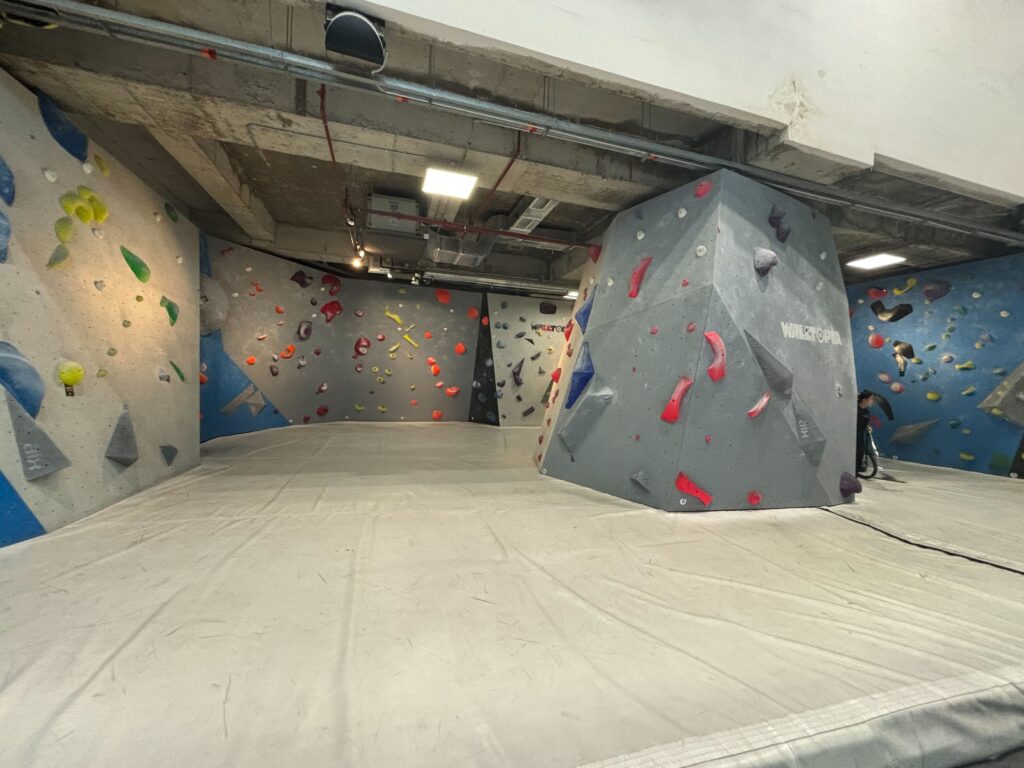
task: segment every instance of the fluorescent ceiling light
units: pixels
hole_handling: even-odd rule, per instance
[[[478,181],[477,176],[459,173],[436,168],[428,168],[423,182],[422,191],[428,194],[457,198],[463,200],[468,199]]]
[[[579,294],[575,290],[573,291],[568,291],[563,298],[568,299],[577,299]]]
[[[846,266],[864,270],[870,270],[877,269],[906,261],[905,257],[892,254],[882,253],[857,259],[847,262]]]

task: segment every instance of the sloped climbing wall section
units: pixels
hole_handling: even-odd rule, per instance
[[[0,70],[0,546],[67,524],[198,463],[198,231],[183,216],[90,140],[43,94],[33,95]]]
[[[475,373],[480,325],[489,322],[481,310],[483,294],[337,276],[224,241],[210,239],[204,249],[201,306],[202,343],[201,382],[204,439],[284,425],[343,420],[366,421],[468,421],[471,400],[483,395],[486,377]],[[489,351],[480,362],[492,367]]]
[[[842,502],[841,479],[853,469],[856,394],[847,301],[828,223],[792,198],[724,170],[619,214],[606,234],[603,250],[585,272],[571,323],[565,333],[569,344],[552,376],[555,383],[538,461],[546,474],[669,511],[812,506]]]

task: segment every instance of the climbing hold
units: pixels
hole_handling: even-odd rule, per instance
[[[969,462],[973,461],[977,458],[974,454],[966,451],[959,452],[959,457],[962,461]]]
[[[559,367],[554,370],[551,375],[551,379],[556,383],[558,383],[560,379],[561,375],[561,368]]]
[[[61,147],[81,163],[86,163],[88,156],[88,138],[74,125],[51,99],[41,91],[36,92],[39,112],[45,126],[52,137]]]
[[[26,480],[33,481],[69,467],[71,463],[34,419],[34,414],[30,415],[22,405],[15,392],[8,385],[11,396],[7,400],[13,434],[19,453]]]
[[[783,397],[789,397],[792,390],[793,380],[793,372],[786,366],[747,330],[744,334],[747,342],[769,386]]]
[[[962,396],[969,396],[973,395],[978,391],[974,385],[970,385],[960,392]]]
[[[894,288],[892,292],[895,295],[902,295],[913,289],[917,284],[917,279],[913,277],[909,277],[903,286],[898,288]]]
[[[77,197],[90,208],[91,214],[88,218],[98,224],[104,224],[109,216],[109,209],[101,197],[90,188],[86,186],[77,186]],[[80,213],[76,213],[84,223],[89,223]]]
[[[327,391],[328,387],[327,383],[324,382],[317,386],[316,394],[322,394]]]
[[[900,394],[904,392],[905,388],[903,384],[899,382],[895,382],[890,385],[890,390],[896,394]]]
[[[698,245],[695,250],[696,255],[699,257],[703,257],[707,252],[707,247],[703,245]]]
[[[860,481],[852,474],[848,472],[843,472],[840,477],[839,488],[840,494],[845,498],[851,497],[858,493],[862,492],[863,487]]]
[[[592,293],[576,313],[575,320],[578,324],[582,333],[585,333],[588,325],[596,293]]]
[[[426,340],[430,340],[433,338],[433,334],[429,331],[425,331],[422,337]]]
[[[897,428],[890,438],[889,442],[894,445],[910,445],[919,441],[934,425],[938,423],[938,419],[930,420],[903,425]]]
[[[885,341],[883,336],[877,333],[871,333],[868,337],[868,344],[873,348],[878,349],[884,346]]]
[[[707,372],[708,376],[715,382],[719,381],[726,376],[726,349],[723,341],[718,333],[714,331],[709,331],[704,333],[704,337],[712,351],[714,356],[712,364],[708,367]]]
[[[390,309],[386,308],[384,313],[386,317],[394,321],[396,325],[401,326],[402,324],[401,318],[396,314],[391,312]]]
[[[107,355],[111,357],[113,357],[117,355],[118,354],[118,350],[114,347],[109,347],[107,351]]]
[[[467,311],[467,317],[470,319],[477,319],[480,315],[479,309],[475,306],[470,306]]]
[[[935,402],[942,400],[942,395],[938,392],[934,391],[930,391],[926,393],[926,399],[930,401]]]
[[[297,369],[303,369],[307,364],[307,358],[303,355],[297,359]]]
[[[282,359],[290,359],[294,356],[296,349],[295,344],[290,344],[278,355]]]
[[[271,364],[269,367],[269,371],[273,377],[279,376],[279,369],[277,365]]]
[[[59,381],[67,387],[72,387],[79,383],[84,379],[85,373],[84,369],[79,363],[69,360],[63,360],[58,363],[57,372]]]
[[[432,420],[438,421],[442,420],[443,416],[443,412],[440,410],[434,410],[431,415]]]
[[[967,371],[975,369],[975,364],[971,359],[962,363],[957,364],[953,367],[959,371]]]
[[[670,398],[664,408],[660,416],[661,420],[670,423],[676,423],[679,417],[682,402],[686,394],[693,384],[693,380],[686,376],[682,376],[676,386]]]
[[[647,270],[654,258],[646,255],[632,271],[630,281],[630,286],[628,294],[629,298],[637,298],[641,285]]]
[[[435,365],[437,362],[435,358],[431,356],[430,356],[426,358],[426,365],[431,366]]]
[[[185,375],[181,368],[172,360],[168,360],[169,363],[176,374],[183,383],[186,379]]]
[[[302,270],[298,270],[291,275],[290,280],[294,282],[304,289],[312,283],[313,278]]]
[[[712,436],[710,435],[705,435],[704,439],[706,444],[711,444],[712,440]]]
[[[515,365],[512,371],[512,377],[516,386],[522,386],[523,382],[522,375],[522,369],[525,362],[525,358],[523,358]]]
[[[246,358],[246,361],[247,365],[252,366],[256,365],[257,359],[255,356],[250,356]]]
[[[636,484],[645,491],[650,491],[648,486],[649,480],[647,474],[641,470],[631,476],[631,481]]]
[[[14,174],[4,159],[0,154],[0,199],[9,206],[14,205],[15,196],[16,192]]]
[[[178,453],[178,449],[172,445],[162,445],[159,447],[166,465],[169,466],[173,463]]]
[[[922,295],[928,301],[935,301],[942,298],[948,294],[952,286],[947,280],[935,280],[927,283],[922,286]]]
[[[0,211],[0,264],[5,263],[8,257],[9,247],[11,232],[11,227],[9,218],[5,212]]]
[[[67,246],[62,243],[56,246],[45,267],[52,269],[58,269],[66,266],[71,254]]]
[[[133,273],[141,283],[145,283],[149,282],[151,275],[151,270],[144,260],[122,245],[120,251],[125,261]]]
[[[687,325],[686,329],[688,333],[691,333],[695,331],[697,327],[695,323],[691,322]]]
[[[343,311],[342,305],[337,300],[333,300],[321,306],[320,311],[324,316],[327,323],[330,323],[337,315]]]
[[[913,312],[912,305],[904,303],[895,305],[892,309],[886,308],[882,301],[878,300],[871,303],[870,307],[877,318],[882,321],[889,322],[896,322],[905,317]]]
[[[330,296],[335,296],[340,291],[341,285],[340,279],[334,275],[326,274],[322,277],[321,282],[324,286],[328,286],[328,292]]]
[[[594,422],[614,400],[614,394],[610,388],[605,387],[600,389],[587,392],[557,431],[557,435],[569,451],[573,452],[582,440],[590,431]]]
[[[774,266],[778,265],[780,261],[778,255],[772,250],[760,247],[755,247],[753,253],[753,259],[755,272],[762,277],[766,276]]]
[[[454,348],[455,353],[460,356],[466,353],[467,349],[464,343],[458,342]]]
[[[762,496],[757,490],[753,490],[748,493],[747,498],[748,503],[755,506],[760,504],[762,500]]]
[[[587,387],[594,375],[595,371],[589,350],[589,342],[584,342],[580,349],[580,354],[570,378],[570,383],[564,407],[571,410],[576,401]],[[521,378],[517,378],[513,370],[513,377],[519,386],[522,382]],[[519,368],[523,365],[520,361]]]
[[[708,506],[712,503],[713,499],[712,495],[698,485],[693,481],[683,472],[679,472],[676,478],[675,485],[676,489],[685,494],[697,498],[704,506]]]
[[[913,346],[908,342],[896,340],[893,343],[894,352],[892,356],[895,358],[900,376],[904,376],[906,371],[907,362],[912,360],[915,356]]]
[[[447,289],[441,288],[437,288],[434,292],[436,300],[440,303],[446,305],[450,304],[451,300],[451,292]]]
[[[445,389],[445,395],[448,397],[453,398],[459,395],[460,391],[461,391],[459,387],[455,386],[450,386]]]
[[[572,333],[574,322],[572,318],[565,325],[563,330],[564,336],[566,341],[568,341]]]
[[[63,217],[56,220],[54,224],[54,231],[60,243],[66,244],[70,242],[73,236],[73,222],[71,218],[67,217]]]
[[[408,402],[410,402],[410,405],[414,407],[418,405],[418,400],[416,399],[412,399]]]
[[[160,306],[166,309],[170,325],[174,326],[178,320],[180,309],[177,303],[169,299],[165,296],[161,296],[160,302]]]
[[[9,343],[0,341],[0,384],[33,419],[38,415],[45,392],[45,385],[39,373],[17,348]]]
[[[753,419],[761,415],[767,407],[770,400],[770,393],[766,391],[756,403],[748,410],[747,415],[748,418]]]
[[[940,357],[940,361],[944,363],[952,363],[955,359],[954,355],[950,353],[945,353]]]
[[[868,297],[873,300],[878,300],[883,298],[888,295],[888,290],[881,287],[869,287],[866,292]]]
[[[139,457],[133,424],[126,405],[119,417],[105,451],[105,457],[123,466],[128,467],[135,463]]]
[[[419,344],[407,333],[403,335],[403,339],[409,343],[413,348],[419,348]]]
[[[698,182],[695,187],[694,194],[696,198],[701,198],[707,195],[713,189],[713,182],[705,179]]]

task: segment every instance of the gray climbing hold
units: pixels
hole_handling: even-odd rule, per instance
[[[767,275],[773,267],[779,264],[779,257],[774,251],[761,247],[755,247],[753,254],[754,268],[758,275],[763,277]]]
[[[784,398],[788,398],[791,394],[794,376],[791,370],[786,366],[770,351],[748,331],[744,331],[747,342],[769,386],[775,393]]]
[[[810,411],[795,393],[792,393],[791,400],[792,405],[798,443],[801,450],[811,463],[816,465],[820,463],[828,440],[813,418]]]
[[[25,477],[29,481],[36,480],[71,466],[71,462],[66,457],[18,401],[8,394],[7,401],[14,433]]]
[[[558,430],[557,435],[571,453],[574,449],[591,430],[594,423],[614,399],[614,393],[609,387],[604,387],[590,391],[579,399],[567,420]]]
[[[262,394],[259,390],[255,390],[245,401],[249,408],[251,414],[254,418],[262,412],[266,406],[266,402]]]
[[[161,445],[160,450],[166,464],[169,466],[173,463],[178,453],[178,449],[172,445]]]
[[[631,476],[631,481],[646,491],[650,492],[648,486],[649,480],[647,474],[641,470]]]
[[[922,438],[934,425],[938,423],[939,419],[933,419],[925,421],[903,425],[896,429],[891,437],[889,443],[897,445],[912,445]]]
[[[125,467],[129,467],[138,460],[139,454],[132,421],[126,405],[119,417],[105,452],[105,457]]]

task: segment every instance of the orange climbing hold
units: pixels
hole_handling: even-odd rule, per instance
[[[423,339],[429,340],[433,338],[433,334],[429,331],[425,331],[423,335]]]
[[[202,385],[206,384],[208,382],[208,378],[206,374],[202,373],[200,373],[198,379],[199,377],[199,384]]]
[[[442,420],[443,416],[443,412],[440,410],[434,410],[431,415],[432,420],[438,421]]]
[[[454,348],[455,353],[460,356],[465,354],[467,350],[466,346],[462,342],[458,342]]]
[[[295,353],[296,349],[294,344],[289,344],[280,354],[280,358],[285,359],[289,359],[293,357]]]
[[[278,314],[284,314],[285,311],[284,308],[279,305],[275,305],[275,312]]]
[[[701,501],[704,506],[708,506],[712,503],[713,499],[712,495],[692,481],[685,473],[679,471],[675,483],[676,487],[680,492],[694,497]]]
[[[251,366],[255,365],[257,360],[255,356],[249,356],[246,360],[247,365]]]

